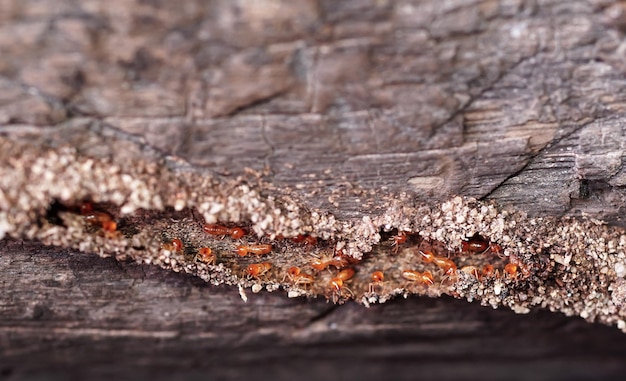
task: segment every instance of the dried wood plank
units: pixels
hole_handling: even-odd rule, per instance
[[[282,191],[299,196],[311,209],[332,210],[338,218],[357,219],[377,206],[380,193],[406,193],[419,200],[440,201],[456,194],[494,200],[540,216],[588,215],[623,226],[624,194],[624,66],[621,48],[625,25],[623,4],[612,1],[469,1],[343,2],[302,0],[279,3],[263,2],[242,6],[226,2],[189,1],[184,8],[161,2],[122,3],[106,7],[62,1],[37,6],[9,0],[0,14],[0,120],[4,133],[14,136],[38,129],[55,129],[62,135],[75,127],[132,141],[127,132],[147,143],[144,154],[157,158],[163,153],[177,155],[200,167],[237,177],[246,167],[268,172],[264,179]],[[591,368],[599,378],[622,373],[619,332],[537,312],[524,319],[504,311],[489,311],[453,301],[410,300],[364,310],[352,305],[335,309],[323,303],[294,301],[267,294],[253,296],[254,308],[240,303],[233,289],[210,289],[189,278],[143,267],[34,246],[19,249],[10,242],[0,257],[7,269],[3,294],[3,354],[9,361],[2,374],[27,377],[59,362],[77,366],[83,360],[102,372],[110,355],[129,367],[134,356],[148,364],[187,365],[201,369],[202,358],[189,352],[208,352],[224,378],[234,375],[239,360],[251,369],[273,359],[258,352],[267,341],[279,337],[278,351],[292,360],[294,371],[309,370],[312,377],[331,367],[342,376],[340,365],[359,352],[377,360],[352,371],[372,376],[385,369],[381,362],[404,354],[426,356],[422,364],[399,360],[398,378],[406,372],[441,371],[441,376],[456,379],[468,370],[485,378],[528,374],[514,371],[539,363],[549,375],[566,377]],[[281,328],[301,325],[322,329],[322,333],[297,340],[281,332]],[[479,358],[511,351],[499,366],[490,362],[462,362],[466,347]],[[99,156],[122,155],[126,147],[93,146],[86,150]],[[224,309],[213,316],[199,307],[207,292],[216,293],[210,304]],[[531,344],[544,337],[546,361],[529,356]],[[360,324],[367,329],[337,333],[331,323],[347,328],[362,314],[368,314]],[[84,148],[94,135],[69,135],[66,141]],[[486,353],[484,332],[500,350]],[[18,365],[27,358],[40,360],[41,368]],[[424,337],[441,344],[418,347],[414,342]],[[158,357],[144,351],[146,343],[157,343]],[[391,344],[376,348],[375,337],[387,337]],[[559,360],[576,358],[565,374]],[[214,346],[225,349],[233,360],[224,361]],[[49,329],[54,344],[48,347],[42,334]],[[95,345],[100,351],[81,353],[80,347]],[[192,337],[198,330],[209,332],[201,341]],[[360,339],[370,344],[364,349],[351,343]],[[595,350],[593,357],[578,345],[582,343]],[[279,378],[283,363],[270,368]],[[301,345],[295,355],[287,346],[294,343]],[[529,335],[507,332],[511,325]],[[33,279],[41,283],[31,297]],[[379,327],[397,319],[393,329]],[[416,325],[406,317],[426,319]],[[357,191],[332,193],[352,186]],[[171,321],[162,316],[166,312],[177,317]],[[129,352],[118,352],[122,342]],[[471,334],[468,344],[459,339]]]

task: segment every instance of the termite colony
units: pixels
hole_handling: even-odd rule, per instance
[[[400,230],[382,234],[384,238],[372,251],[358,260],[344,253],[343,243],[321,240],[314,235],[299,234],[292,237],[277,236],[272,240],[251,233],[249,226],[240,226],[226,223],[210,224],[200,222],[195,218],[189,218],[183,222],[161,225],[160,251],[181,263],[190,263],[209,272],[226,268],[246,285],[266,286],[273,285],[275,289],[281,286],[294,295],[322,295],[336,303],[340,303],[350,299],[407,293],[431,294],[452,291],[455,284],[459,281],[491,282],[499,279],[515,281],[530,277],[530,269],[511,255],[505,256],[499,244],[490,241],[477,234],[460,241],[456,251],[447,248],[443,243],[426,239],[417,234]],[[95,208],[92,203],[84,202],[78,209],[82,218],[88,226],[102,231],[106,238],[119,233],[113,215]],[[198,228],[190,234],[189,223]]]

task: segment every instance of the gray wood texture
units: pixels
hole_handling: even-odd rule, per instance
[[[177,155],[197,166],[229,176],[244,174],[247,168],[266,172],[264,179],[282,191],[297,194],[311,207],[334,212],[339,218],[360,218],[366,204],[376,206],[378,192],[405,193],[418,200],[436,202],[458,195],[494,200],[533,215],[588,215],[621,226],[626,205],[624,151],[626,5],[610,0],[567,1],[363,1],[183,1],[35,1],[0,0],[0,125],[11,130],[60,129],[76,123],[134,135],[163,154]],[[11,379],[128,374],[154,378],[169,376],[232,378],[272,376],[277,379],[414,377],[425,373],[441,379],[610,378],[623,374],[625,337],[619,331],[544,312],[521,316],[449,299],[408,299],[366,309],[351,303],[337,308],[322,301],[289,300],[279,293],[254,295],[243,305],[235,289],[209,287],[196,279],[144,266],[9,240],[0,247],[3,277],[0,313],[0,376]],[[354,192],[333,192],[356,185]]]

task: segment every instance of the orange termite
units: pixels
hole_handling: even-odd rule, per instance
[[[313,246],[317,245],[318,241],[317,242],[317,237],[310,235],[304,235],[300,234],[295,237],[291,238],[292,242],[297,243],[305,243],[306,245]]]
[[[202,262],[209,264],[215,265],[216,263],[216,257],[215,255],[209,247],[201,247],[198,252],[197,258]]]
[[[421,254],[423,262],[429,263],[433,262],[435,258],[435,255],[430,250],[426,250],[422,251],[420,249],[419,253]]]
[[[94,225],[99,226],[106,232],[115,232],[117,228],[117,223],[113,219],[111,215],[107,213],[93,210],[93,206],[90,202],[85,202],[80,205],[80,212],[83,216],[86,221]]]
[[[414,282],[418,282],[430,285],[434,284],[434,279],[432,274],[428,271],[421,273],[419,271],[411,270],[403,270],[401,274],[404,279]]]
[[[92,211],[87,213],[83,214],[85,220],[91,224],[100,226],[104,230],[108,232],[113,232],[117,230],[117,225],[110,214],[103,212],[96,211]]]
[[[382,271],[376,271],[371,275],[372,282],[376,282],[379,283],[384,281],[384,275]]]
[[[475,235],[468,239],[461,242],[462,251],[472,253],[484,253],[489,247],[489,242],[483,238],[479,235]]]
[[[306,237],[304,242],[308,245],[310,246],[314,246],[317,245],[318,242],[317,237],[309,235],[309,236]]]
[[[465,266],[460,269],[461,273],[462,272],[469,275],[473,275],[476,279],[480,279],[478,269],[474,266]]]
[[[307,285],[312,284],[314,280],[313,276],[308,274],[302,273],[300,267],[292,267],[287,270],[286,277],[289,278],[294,285]],[[284,280],[285,278],[283,278],[283,282]]]
[[[213,235],[224,236],[229,235],[233,239],[239,239],[243,237],[246,233],[246,232],[243,228],[237,227],[230,228],[225,226],[214,224],[205,224],[202,229],[207,233]]]
[[[348,260],[344,258],[341,254],[339,254],[332,257],[328,256],[323,256],[320,258],[316,258],[312,260],[310,264],[315,270],[320,271],[324,270],[330,266],[334,266],[335,268],[340,269],[344,267],[348,264]],[[339,250],[338,253],[342,253]]]
[[[253,277],[257,279],[261,276],[268,272],[271,268],[272,267],[271,263],[267,262],[262,262],[264,263],[250,264],[247,268],[247,272],[248,276]]]
[[[344,283],[352,278],[355,274],[355,270],[351,268],[346,268],[348,269],[341,270],[334,278],[330,280],[329,285],[334,292],[333,299],[336,303],[337,298],[341,296],[342,290],[347,290],[353,297],[354,295],[351,290],[348,289],[344,284]]]
[[[236,251],[239,256],[245,256],[249,254],[262,255],[269,254],[272,250],[272,244],[257,244],[255,245],[241,245],[237,246]]]
[[[526,278],[530,277],[531,273],[530,269],[525,265],[524,264],[520,264],[519,267],[522,274],[524,278]]]
[[[179,238],[175,238],[173,239],[172,239],[171,243],[173,247],[174,251],[181,251],[183,248],[183,243]]]
[[[495,243],[491,243],[490,246],[490,251],[494,254],[501,258],[503,258],[503,250],[501,246],[499,244]]]
[[[408,237],[407,233],[403,231],[398,231],[398,234],[393,237],[393,240],[392,247],[394,247],[394,253],[398,254],[397,253],[400,245],[405,243],[407,241]]]
[[[482,275],[486,277],[488,277],[495,276],[496,278],[499,277],[499,274],[497,270],[495,270],[493,265],[489,264],[486,264],[482,269]]]
[[[374,292],[375,289],[383,285],[384,281],[384,275],[382,271],[375,271],[374,273],[373,271],[371,278],[371,282],[369,285],[369,291],[370,293]]]
[[[517,277],[518,265],[511,263],[507,263],[509,264],[505,265],[504,270],[505,273],[512,277]]]
[[[169,251],[176,252],[180,251],[183,249],[183,245],[182,241],[178,238],[173,238],[170,242],[164,243],[162,244],[162,248]]]
[[[457,268],[456,264],[452,261],[449,259],[441,257],[434,257],[433,261],[435,265],[439,267],[443,270],[445,275],[450,275],[456,272]]]

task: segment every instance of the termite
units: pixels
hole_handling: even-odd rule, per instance
[[[513,278],[517,276],[518,266],[518,265],[512,263],[508,263],[504,268],[504,273],[505,273],[511,277],[513,277]]]
[[[333,292],[333,300],[335,303],[340,296],[341,298],[342,291],[346,291],[352,296],[354,296],[353,292],[348,288],[346,287],[344,283],[352,278],[355,274],[355,270],[351,268],[346,268],[348,269],[341,270],[335,277],[330,280],[329,285],[330,288]]]
[[[236,251],[239,256],[245,256],[249,254],[262,255],[269,254],[272,250],[272,244],[257,244],[255,245],[241,245],[237,246]]]
[[[340,269],[348,265],[348,260],[344,258],[341,254],[339,254],[332,257],[328,256],[323,256],[320,258],[314,258],[310,264],[315,270],[320,271],[324,270],[330,266],[334,266],[335,268]],[[342,253],[339,250],[338,253]]]
[[[183,247],[183,243],[179,238],[175,238],[170,241],[171,242],[164,243],[162,244],[162,248],[169,251],[175,252],[182,251]]]
[[[310,235],[304,235],[300,234],[295,237],[291,238],[292,242],[297,243],[304,243],[309,246],[313,246],[317,245],[318,241],[317,242],[317,237]]]
[[[402,270],[401,276],[405,279],[412,282],[416,282],[430,285],[434,284],[434,279],[432,273],[428,271],[421,273],[415,270]]]
[[[272,266],[271,263],[267,262],[262,262],[264,263],[250,264],[247,268],[247,273],[249,277],[253,277],[254,278],[259,279],[259,277],[265,274],[270,270]]]
[[[435,257],[435,255],[429,250],[423,250],[425,251],[420,250],[419,253],[421,254],[422,258],[422,260],[426,263],[430,263],[434,261]]]
[[[472,237],[466,240],[462,240],[461,245],[463,252],[467,252],[476,254],[477,253],[483,253],[489,249],[489,242],[479,235],[476,234]]]
[[[465,266],[460,269],[461,273],[462,272],[469,275],[473,275],[476,279],[479,279],[479,274],[478,269],[474,266]]]
[[[374,290],[381,288],[384,282],[384,275],[382,271],[376,271],[374,272],[373,272],[371,277],[371,281],[369,284],[369,291],[370,293],[374,292]]]
[[[201,261],[202,262],[213,265],[217,264],[216,263],[216,257],[211,248],[207,247],[201,247],[198,252],[197,259]]]
[[[313,276],[308,274],[302,273],[300,267],[292,267],[287,270],[287,273],[285,277],[290,279],[294,286],[301,285],[307,285],[312,284],[314,280]],[[283,282],[285,279],[283,277]]]
[[[205,224],[202,229],[207,233],[212,235],[223,236],[229,235],[233,239],[239,239],[243,237],[246,233],[246,232],[243,228],[237,227],[230,228],[225,226],[214,224]]]
[[[492,276],[497,278],[499,277],[499,273],[497,269],[495,269],[493,265],[489,264],[486,265],[482,267],[482,275],[485,277],[492,277]]]
[[[498,256],[499,258],[503,258],[503,250],[501,246],[499,244],[495,243],[491,243],[490,246],[490,251],[494,254]]]
[[[449,259],[441,257],[434,257],[433,261],[435,265],[439,267],[443,270],[445,275],[451,275],[456,272],[457,267],[455,263]]]
[[[407,233],[403,231],[398,231],[398,234],[393,237],[393,241],[392,245],[394,253],[398,254],[397,253],[400,245],[405,243],[407,241],[408,237]]]
[[[94,225],[100,226],[104,231],[108,232],[112,232],[116,231],[117,227],[117,223],[113,220],[112,216],[107,213],[103,212],[96,211],[92,211],[82,215],[87,222],[88,222]]]

